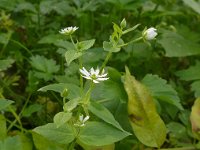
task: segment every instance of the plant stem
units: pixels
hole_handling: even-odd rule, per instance
[[[15,117],[18,122],[20,126],[21,132],[23,132],[23,128],[20,118],[15,112],[12,108],[12,107],[9,106],[8,108],[13,115]]]
[[[106,65],[108,61],[112,55],[112,52],[110,50],[107,54],[107,55],[100,69],[100,74],[101,74]]]
[[[83,78],[80,73],[80,88],[81,86],[80,90],[81,96],[83,93]],[[71,35],[70,34],[70,38],[73,45],[77,52],[78,52],[78,50],[76,44],[75,44],[73,39]],[[78,61],[79,59],[79,68],[82,69],[83,67],[83,65],[81,57],[79,57]]]

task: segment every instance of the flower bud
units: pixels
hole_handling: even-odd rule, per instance
[[[126,27],[126,22],[125,17],[120,24],[120,25],[122,29]]]
[[[68,95],[68,89],[65,88],[62,92],[61,95],[61,97],[67,97]]]
[[[158,30],[152,27],[148,29],[143,32],[143,36],[145,40],[151,40],[155,39],[156,35],[157,37],[157,32],[156,31]]]

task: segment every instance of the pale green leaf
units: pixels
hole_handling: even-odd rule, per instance
[[[3,71],[7,69],[12,66],[12,65],[15,61],[15,60],[8,58],[6,59],[0,60],[0,71]]]
[[[65,53],[65,57],[68,67],[70,64],[70,63],[81,56],[82,56],[82,53],[80,52],[78,52],[74,50],[69,50]]]
[[[53,121],[54,119],[54,123],[55,123],[57,128],[65,124],[71,119],[72,115],[72,113],[70,112],[60,112],[55,115]]]
[[[41,135],[33,131],[31,131],[31,132],[33,139],[34,144],[37,150],[63,150],[60,145],[55,143],[56,142],[50,141],[46,138],[45,138]]]
[[[173,89],[171,85],[167,84],[167,81],[163,79],[156,75],[147,74],[144,78],[143,77],[142,83],[146,85],[150,91],[153,97],[157,99],[168,103],[175,106],[181,110],[183,110],[183,108],[180,102],[180,98],[178,97],[178,93]]]
[[[57,44],[55,43],[59,42],[60,36],[59,34],[49,34],[41,38],[38,42],[40,44]]]
[[[200,129],[200,112],[199,114],[200,106],[200,98],[197,98],[195,101],[193,106],[192,107],[191,116],[190,114],[190,119],[192,127],[192,129],[193,133],[198,140],[200,140],[200,131],[199,133]]]
[[[183,0],[184,3],[190,7],[196,12],[199,14],[200,14],[200,1],[190,0]]]
[[[182,57],[195,55],[199,55],[200,53],[200,44],[194,42],[188,39],[187,39],[176,33],[174,32],[166,31],[162,34],[162,38],[157,40],[163,47],[166,53],[165,55],[168,57]]]
[[[87,122],[87,123],[84,128],[81,129],[79,135],[78,140],[79,140],[83,143],[88,145],[97,146],[101,146],[111,144],[113,143],[121,140],[129,135],[127,132],[124,132],[110,125],[100,122]]]
[[[119,52],[121,48],[113,45],[111,42],[104,41],[103,43],[103,47],[105,51],[118,52]]]
[[[38,127],[33,130],[34,131],[39,134],[43,136],[49,140],[62,144],[67,144],[73,141],[76,135],[76,133],[74,133],[74,130],[70,125],[66,124],[58,128],[57,129],[56,124],[52,123],[48,123],[48,124],[41,126]]]
[[[90,48],[94,45],[95,41],[95,39],[91,39],[93,40],[89,40],[78,42],[77,45],[77,49],[81,51],[86,50]]]
[[[131,125],[134,132],[137,138],[145,145],[152,147],[162,147],[160,146],[164,143],[166,136],[166,129],[165,125],[163,121],[158,114],[152,97],[146,87],[135,79],[133,75],[132,77],[127,67],[126,69],[126,73],[125,77],[124,86],[128,96],[128,112]]]
[[[74,109],[76,108],[79,103],[81,99],[79,97],[77,98],[70,100],[64,104],[63,109],[65,111],[70,112]]]
[[[13,137],[9,137],[2,141],[0,141],[0,150],[12,150],[16,149],[19,150],[23,150],[22,147],[21,140],[20,142],[20,137],[19,136],[15,136]]]
[[[51,90],[49,91],[54,91],[60,93],[60,94],[62,93],[64,89],[66,89],[70,92],[69,93],[68,97],[71,99],[79,97],[80,93],[79,94],[80,89],[77,85],[69,83],[60,83],[56,84],[51,84],[43,87],[38,90],[39,91],[45,92]]]
[[[4,109],[13,103],[13,101],[5,99],[0,98],[0,110],[3,110]]]

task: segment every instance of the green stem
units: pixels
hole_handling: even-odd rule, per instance
[[[20,126],[21,132],[23,132],[23,128],[20,118],[15,112],[12,108],[13,107],[8,106],[10,107],[8,107],[10,111],[16,119],[18,122]]]
[[[21,129],[21,126],[20,126],[16,124],[12,125],[16,127],[19,129]],[[8,119],[6,119],[7,122],[11,124],[14,123]],[[27,132],[29,131],[23,128],[23,131]],[[9,131],[8,129],[7,131]]]
[[[106,65],[108,61],[112,55],[112,52],[110,50],[107,54],[107,55],[100,69],[100,74],[101,74]]]
[[[164,149],[166,148],[162,149],[158,149],[161,150],[196,150],[196,148],[194,147],[184,147],[180,148],[168,148]]]
[[[139,38],[133,40],[127,43],[120,45],[117,46],[120,47],[121,47],[129,45],[129,44],[137,42],[143,39],[143,37],[139,37]]]
[[[83,93],[83,78],[80,73],[80,88],[81,86],[80,90],[81,96]],[[71,35],[70,34],[70,38],[73,45],[77,52],[78,52],[77,46],[76,45]],[[79,59],[79,68],[82,69],[83,67],[83,65],[81,57],[79,57],[78,61]]]

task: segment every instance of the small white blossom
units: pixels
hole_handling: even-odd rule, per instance
[[[81,69],[79,69],[81,73],[81,76],[87,79],[91,80],[95,83],[99,83],[100,81],[104,81],[110,79],[106,77],[107,75],[107,73],[104,73],[104,69],[100,74],[100,70],[97,68],[95,71],[92,67],[90,70],[91,71],[87,71],[84,67]]]
[[[85,126],[85,122],[89,120],[89,118],[91,117],[87,116],[84,118],[85,117],[81,114],[79,117],[78,123],[77,123],[73,125],[81,127]]]
[[[153,27],[152,27],[148,29],[143,32],[143,37],[147,40],[151,40],[155,39],[156,35],[157,37],[157,32],[156,31],[158,30]]]
[[[59,31],[61,34],[70,35],[74,33],[78,28],[79,27],[74,26],[76,27],[67,27],[63,29],[62,29]]]

